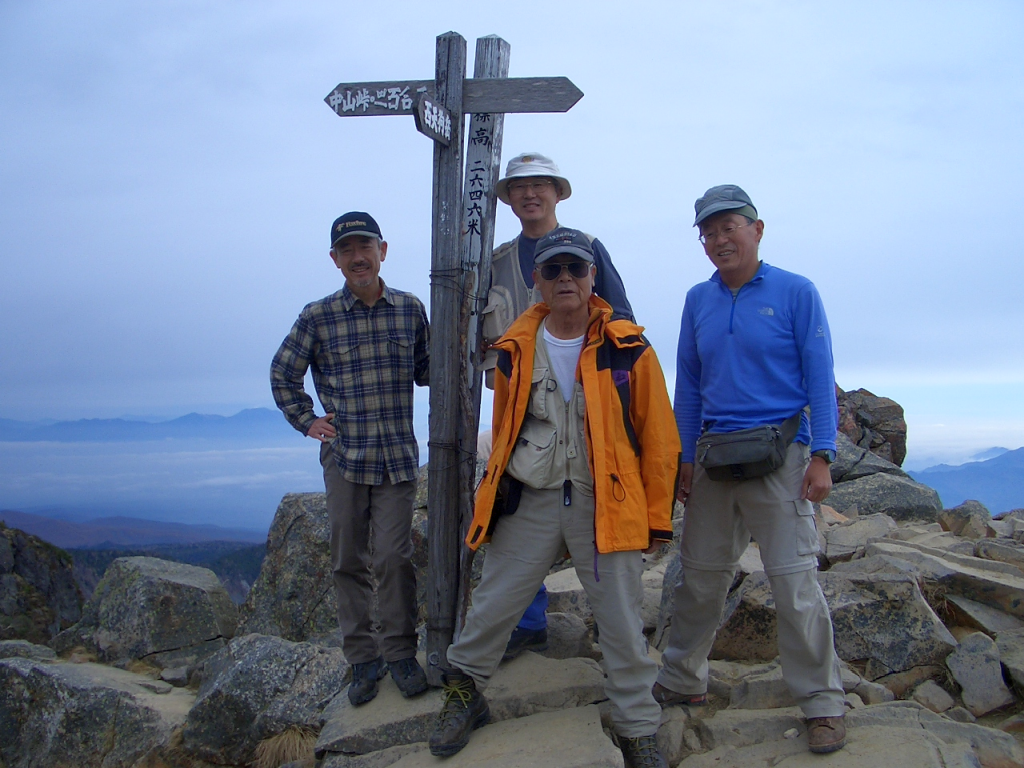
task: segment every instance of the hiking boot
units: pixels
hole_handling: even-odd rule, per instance
[[[378,681],[386,675],[387,665],[382,656],[369,662],[352,664],[352,681],[348,690],[348,697],[353,706],[358,706],[364,704],[375,698],[378,692]]]
[[[659,683],[655,683],[652,689],[652,694],[656,701],[663,707],[678,704],[698,707],[706,705],[707,701],[707,694],[683,694],[670,690]]]
[[[403,696],[407,698],[417,695],[426,691],[428,686],[425,672],[414,656],[389,663],[390,674]]]
[[[546,628],[535,630],[526,629],[521,627],[516,627],[511,635],[501,660],[506,661],[516,658],[523,650],[540,651],[547,650],[548,646],[547,632]]]
[[[429,748],[432,755],[439,757],[447,757],[453,755],[465,747],[473,730],[486,724],[489,718],[489,708],[486,700],[476,687],[472,678],[460,672],[450,672],[442,675],[444,695],[444,703],[429,738]]]
[[[668,764],[657,748],[655,735],[650,735],[633,738],[618,737],[620,748],[623,754],[626,768],[668,768]]]
[[[846,743],[846,731],[844,717],[841,716],[807,718],[807,733],[809,750],[813,753],[829,753],[842,749]]]

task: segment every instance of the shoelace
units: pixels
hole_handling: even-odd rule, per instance
[[[444,686],[445,700],[439,718],[441,727],[445,724],[448,718],[454,715],[456,707],[451,705],[452,699],[458,698],[462,709],[468,709],[473,693],[471,686],[473,685],[472,680],[468,678],[464,680],[459,680],[447,683]]]
[[[654,739],[650,737],[624,738],[631,746],[631,753],[634,758],[633,765],[637,768],[643,768],[646,766],[653,768],[657,768],[658,762],[656,743]]]

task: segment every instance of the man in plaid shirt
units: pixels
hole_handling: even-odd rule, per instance
[[[427,690],[426,676],[416,659],[416,592],[411,527],[419,452],[413,429],[413,384],[427,386],[429,329],[424,305],[414,295],[387,287],[378,275],[388,250],[377,223],[365,212],[349,212],[332,224],[330,256],[345,278],[343,289],[305,307],[277,352],[271,366],[271,384],[275,401],[293,428],[321,442],[320,458],[323,468],[331,536],[330,547],[344,653],[354,672],[348,695],[353,705],[365,704],[377,695],[378,681],[388,669],[403,695],[409,697]],[[325,415],[318,418],[302,383],[309,367]],[[380,631],[372,632],[370,568],[377,578]],[[373,551],[368,546],[372,531]]]

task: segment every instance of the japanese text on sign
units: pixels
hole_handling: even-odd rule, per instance
[[[450,114],[442,108],[440,108],[430,100],[424,99],[423,104],[423,119],[427,127],[428,127],[437,134],[442,136],[450,142],[452,126]]]
[[[365,87],[354,89],[336,90],[329,95],[328,100],[329,105],[339,114],[348,113],[364,113],[373,108],[385,109],[391,111],[408,111],[412,108],[414,101],[414,94],[410,93],[411,85],[370,89]],[[418,88],[416,92],[424,92],[426,88]]]

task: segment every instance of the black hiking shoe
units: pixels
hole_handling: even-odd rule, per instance
[[[460,672],[450,672],[442,675],[444,695],[444,703],[429,739],[429,748],[432,755],[439,757],[447,757],[453,755],[465,747],[473,730],[486,724],[489,718],[489,709],[486,700],[476,687],[472,678]]]
[[[547,629],[533,630],[517,627],[513,630],[501,660],[508,661],[515,658],[524,650],[539,651],[547,650],[548,646]]]
[[[619,736],[619,745],[623,754],[626,768],[668,768],[668,764],[657,748],[655,735],[632,738]]]
[[[375,698],[378,692],[378,681],[386,675],[387,665],[382,656],[369,662],[352,664],[352,681],[348,690],[348,697],[352,705],[357,706],[364,704]]]
[[[414,656],[389,663],[390,674],[403,696],[407,698],[420,694],[427,690],[428,685],[425,672]]]
[[[663,707],[671,705],[680,704],[687,706],[701,707],[707,704],[707,694],[682,694],[671,690],[656,682],[652,689],[652,694],[655,700]]]

